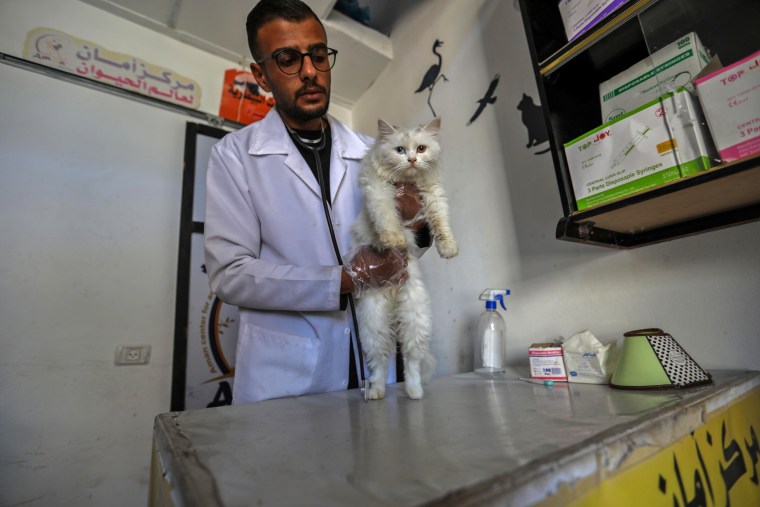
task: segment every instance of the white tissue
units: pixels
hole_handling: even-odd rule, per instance
[[[604,344],[597,339],[590,331],[584,330],[567,339],[562,345],[565,364],[569,382],[600,384],[607,384],[611,375],[611,353],[614,349],[615,341]]]

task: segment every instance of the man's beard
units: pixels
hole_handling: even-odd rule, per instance
[[[307,110],[297,105],[295,100],[289,104],[277,103],[276,106],[279,110],[287,116],[297,121],[304,122],[320,118],[326,114],[329,108],[329,96],[324,87],[316,86],[324,92],[327,99],[324,106],[314,109]],[[315,85],[306,85],[301,89],[313,88]],[[296,100],[302,94],[300,89],[296,94]]]
[[[305,109],[295,104],[291,104],[287,105],[279,103],[275,104],[277,108],[288,117],[301,122],[304,122],[320,118],[327,113],[329,106],[329,98],[324,106],[316,109],[305,110]]]

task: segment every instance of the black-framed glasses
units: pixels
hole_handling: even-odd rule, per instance
[[[282,72],[288,75],[294,75],[299,73],[302,69],[304,57],[309,56],[313,65],[318,71],[325,72],[329,71],[334,65],[336,61],[337,50],[324,46],[319,46],[312,49],[308,52],[303,53],[291,48],[280,48],[269,56],[262,59],[257,63],[262,64],[267,60],[272,59],[275,61]]]

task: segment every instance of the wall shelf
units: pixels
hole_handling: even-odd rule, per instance
[[[584,242],[619,248],[629,248],[641,246],[760,219],[760,157],[754,157],[723,165],[622,199],[574,213],[559,220],[556,238],[565,240]]]
[[[602,119],[598,85],[625,70],[685,34],[696,32],[702,43],[726,66],[760,49],[760,32],[756,27],[756,20],[760,18],[760,3],[755,0],[724,0],[720,2],[692,2],[688,0],[630,0],[578,39],[568,42],[555,0],[521,0],[521,9],[551,149],[564,214],[557,223],[556,239],[617,248],[633,248],[740,224],[760,220],[760,155],[713,167],[708,170],[604,204],[578,211],[570,172],[564,150],[564,144],[601,125]]]

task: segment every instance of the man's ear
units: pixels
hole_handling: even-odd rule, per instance
[[[250,64],[251,71],[255,79],[259,86],[265,90],[266,92],[271,93],[271,89],[268,84],[266,77],[260,64],[254,62]]]

